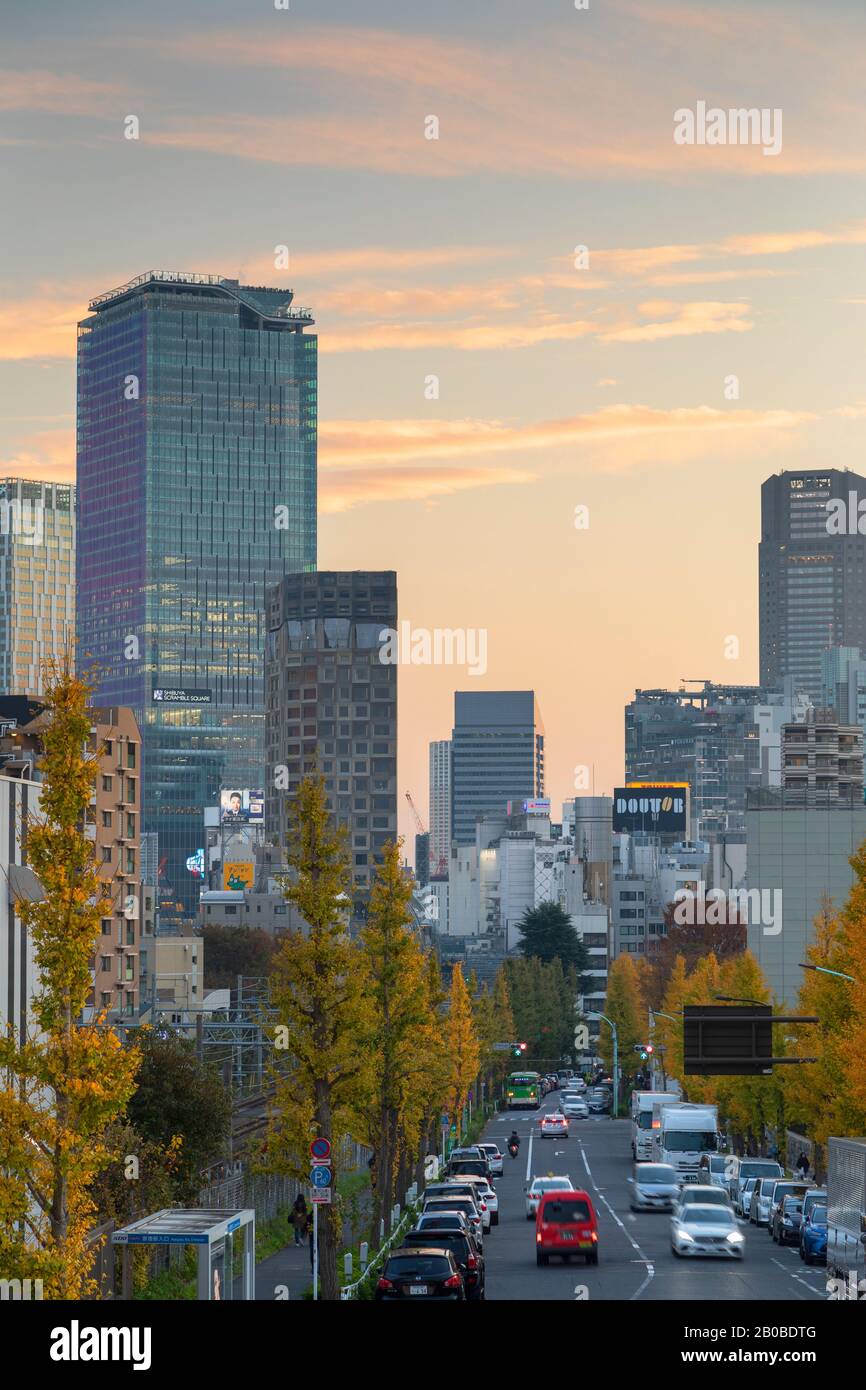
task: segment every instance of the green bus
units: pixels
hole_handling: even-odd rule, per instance
[[[511,1073],[507,1078],[506,1089],[507,1109],[532,1108],[538,1108],[542,1102],[541,1077],[537,1072],[524,1070]]]

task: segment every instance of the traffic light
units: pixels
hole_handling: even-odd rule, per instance
[[[512,1045],[512,1055],[516,1058],[520,1059],[527,1049],[527,1043],[525,1042],[519,1042]]]
[[[640,1054],[641,1061],[647,1061],[654,1051],[654,1046],[650,1043],[642,1043],[640,1044],[635,1044],[633,1050]]]

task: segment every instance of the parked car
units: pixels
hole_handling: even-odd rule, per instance
[[[471,1224],[465,1213],[456,1211],[422,1213],[417,1219],[415,1229],[419,1232],[434,1229],[438,1231],[450,1231],[465,1234],[471,1234]]]
[[[676,1170],[670,1165],[640,1162],[635,1164],[630,1182],[630,1210],[635,1211],[646,1211],[650,1210],[671,1211],[678,1197],[679,1189]]]
[[[803,1196],[788,1196],[783,1198],[782,1202],[774,1207],[771,1232],[772,1239],[780,1245],[795,1244],[799,1246],[803,1207]]]
[[[377,1301],[389,1301],[406,1298],[435,1298],[464,1302],[466,1298],[464,1279],[451,1252],[441,1248],[418,1247],[410,1250],[401,1249],[389,1255],[376,1286],[375,1297]]]
[[[591,1091],[588,1097],[588,1107],[590,1112],[594,1114],[606,1113],[611,1107],[611,1103],[607,1092]]]
[[[545,1191],[541,1196],[536,1215],[536,1259],[539,1266],[548,1265],[551,1255],[560,1255],[565,1263],[574,1255],[582,1254],[587,1264],[598,1264],[598,1222],[591,1198],[586,1191],[569,1189]]]
[[[419,1228],[407,1234],[402,1243],[402,1248],[435,1248],[450,1251],[463,1277],[467,1300],[472,1301],[484,1300],[485,1296],[485,1280],[486,1274],[483,1253],[470,1233],[452,1231],[446,1228],[426,1227],[421,1228],[419,1222]]]
[[[489,1230],[491,1225],[498,1225],[499,1218],[498,1194],[489,1179],[468,1175],[464,1179],[476,1199],[477,1204],[482,1211],[484,1229]]]
[[[781,1207],[784,1200],[789,1197],[803,1198],[809,1189],[809,1183],[795,1180],[776,1180],[770,1200],[768,1223],[768,1233],[773,1240],[777,1241],[775,1218]]]
[[[540,1123],[540,1138],[559,1137],[567,1138],[569,1134],[569,1127],[567,1118],[561,1112],[550,1112],[542,1116]]]
[[[746,1178],[744,1185],[740,1188],[734,1205],[734,1211],[745,1219],[748,1218],[758,1179],[754,1177]]]
[[[487,1158],[491,1177],[501,1177],[503,1173],[503,1154],[495,1143],[489,1143],[485,1142],[478,1146]]]
[[[482,1158],[450,1158],[446,1166],[445,1172],[447,1176],[456,1176],[467,1175],[478,1176],[486,1179],[490,1176],[488,1162],[486,1156]]]
[[[826,1189],[820,1188],[810,1188],[806,1193],[803,1199],[803,1221],[807,1219],[813,1207],[817,1205],[822,1206],[826,1206],[828,1202],[828,1195]]]
[[[463,1212],[468,1218],[472,1231],[479,1243],[483,1243],[483,1216],[478,1207],[474,1196],[444,1196],[429,1200],[425,1196],[425,1201],[423,1209],[424,1214],[438,1214],[454,1211]]]
[[[815,1263],[826,1263],[828,1224],[826,1205],[814,1205],[802,1221],[800,1232],[800,1257],[808,1265]]]
[[[547,1191],[569,1191],[574,1189],[570,1178],[566,1175],[550,1175],[550,1176],[534,1178],[526,1189],[526,1220],[532,1220],[536,1215],[541,1196]]]
[[[766,1177],[757,1179],[750,1207],[749,1216],[750,1223],[759,1226],[768,1224],[771,1206],[772,1193],[778,1179],[777,1177]]]
[[[676,1257],[697,1256],[742,1259],[744,1238],[737,1226],[735,1217],[728,1201],[723,1205],[717,1202],[713,1204],[690,1203],[675,1212],[671,1221],[671,1250]]]

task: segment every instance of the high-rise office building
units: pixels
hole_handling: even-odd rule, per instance
[[[455,692],[455,718],[451,744],[451,838],[457,845],[473,845],[475,841],[477,818],[482,815],[505,814],[507,803],[540,798],[544,796],[544,730],[535,694],[531,691]]]
[[[858,501],[866,502],[866,478],[852,472],[831,468],[820,470],[785,471],[763,482],[761,493],[761,540],[759,549],[760,589],[760,678],[763,685],[778,684],[783,676],[790,675],[817,705],[822,692],[822,653],[831,646],[854,646],[866,648],[866,536],[858,531]]]
[[[397,630],[397,588],[395,572],[324,572],[286,577],[268,594],[266,823],[268,839],[281,846],[286,844],[291,797],[304,776],[319,773],[324,778],[329,811],[348,831],[353,881],[355,920],[363,919],[375,865],[381,862],[384,844],[397,839],[397,665],[381,661],[383,629]]]
[[[75,631],[75,488],[70,485],[15,478],[0,479],[0,695],[38,696],[44,692],[42,664],[48,659],[58,656],[67,644],[71,647]]]
[[[158,836],[161,925],[180,927],[197,920],[203,808],[218,804],[223,788],[264,788],[264,655],[267,588],[289,572],[314,569],[316,554],[316,336],[304,332],[313,322],[309,311],[292,307],[292,291],[248,286],[218,276],[150,272],[91,301],[89,315],[78,327],[78,656],[81,667],[98,666],[97,701],[132,707],[143,730],[143,831]]]
[[[451,740],[438,740],[429,743],[429,815],[430,837],[430,872],[433,877],[447,876],[451,841]]]

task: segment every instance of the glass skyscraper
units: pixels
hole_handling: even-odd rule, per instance
[[[248,286],[217,276],[150,272],[90,302],[90,314],[78,327],[78,666],[95,674],[97,703],[132,706],[144,733],[143,832],[157,837],[161,923],[183,925],[197,916],[204,807],[218,805],[222,789],[265,790],[264,686],[265,590],[289,573],[316,569],[317,343],[309,311],[292,307],[292,291]]]
[[[75,490],[71,485],[16,478],[0,479],[0,695],[40,696],[44,691],[43,662],[59,656],[75,634]]]
[[[475,844],[476,820],[481,815],[505,815],[507,802],[544,797],[544,729],[534,691],[456,691],[451,746],[451,840],[460,846]]]

